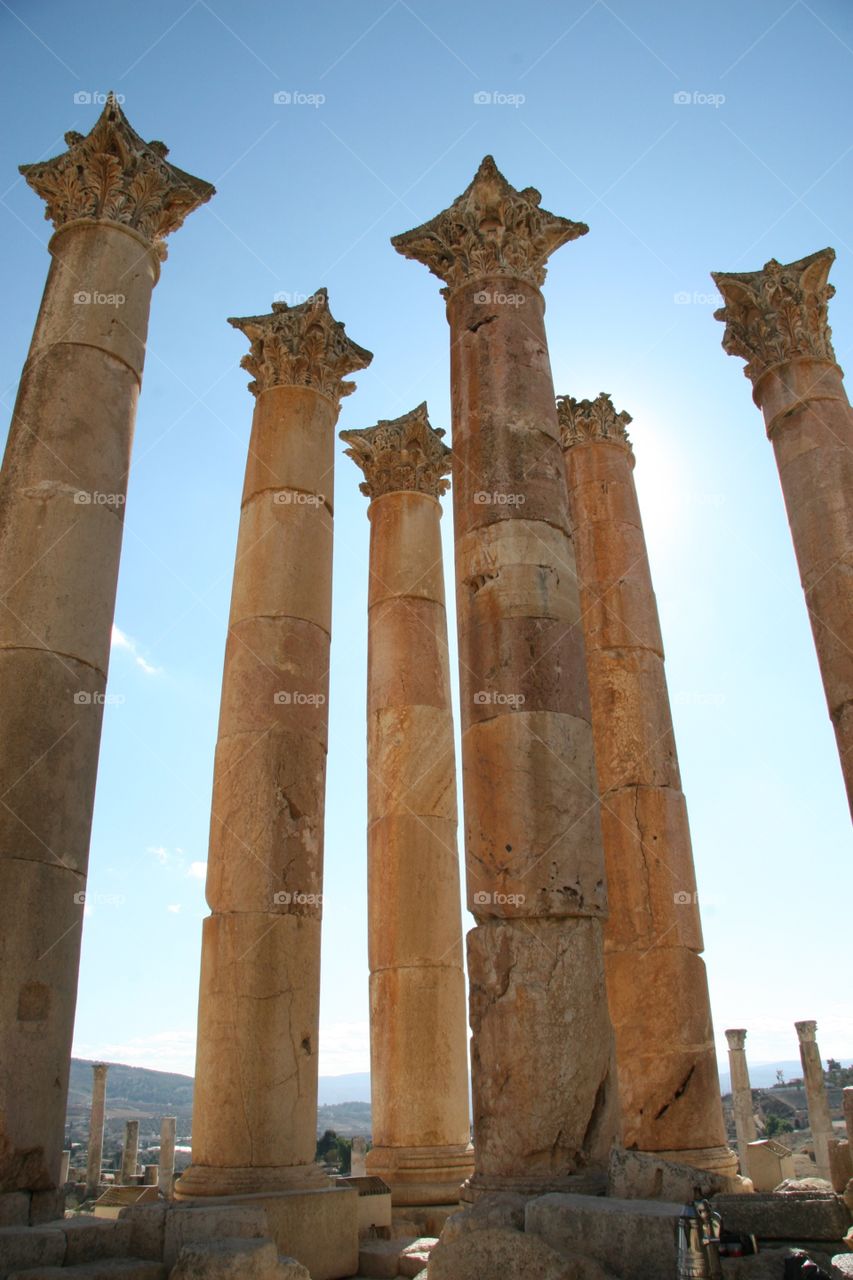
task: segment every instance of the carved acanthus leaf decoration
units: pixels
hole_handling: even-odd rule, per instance
[[[47,161],[18,166],[28,183],[46,202],[45,216],[57,229],[75,219],[107,220],[131,227],[163,251],[162,238],[179,228],[187,215],[215,194],[214,186],[167,163],[168,148],[160,141],[145,142],[131,127],[114,95],[110,93],[101,115],[88,136],[70,130],[65,136],[69,150]]]
[[[625,445],[631,450],[631,443],[626,429],[633,419],[627,412],[617,413],[612,403],[610,395],[602,392],[593,400],[588,399],[578,400],[571,396],[557,397],[557,408],[563,448],[567,449],[573,445],[589,441],[609,441]]]
[[[346,374],[366,368],[372,360],[372,354],[349,339],[342,323],[334,319],[329,309],[327,289],[320,289],[303,303],[291,306],[281,302],[273,302],[271,314],[241,318],[230,318],[228,322],[247,336],[251,343],[251,350],[241,361],[241,366],[254,377],[248,388],[255,395],[273,386],[304,386],[313,388],[339,405],[340,399],[355,390],[355,383],[342,380]]]
[[[445,431],[430,426],[427,405],[425,401],[412,411],[394,420],[381,420],[372,428],[342,431],[339,437],[349,446],[345,451],[364,472],[365,481],[360,484],[360,491],[371,499],[393,492],[413,491],[439,498],[449,489],[449,481],[444,478],[451,470],[451,451],[442,441]]]
[[[835,362],[828,316],[828,303],[836,291],[827,278],[836,254],[833,249],[827,248],[785,266],[772,258],[760,271],[741,273],[710,273],[727,305],[715,312],[715,318],[726,323],[722,346],[727,353],[740,356],[747,361],[745,373],[755,384],[769,368],[801,357]]]
[[[491,156],[486,156],[468,188],[450,207],[423,225],[392,238],[392,246],[404,256],[421,262],[449,286],[441,292],[446,296],[454,289],[467,282],[495,276],[517,277],[541,287],[546,275],[545,264],[551,253],[565,243],[587,233],[587,226],[553,214],[540,207],[541,194],[531,187],[518,192],[502,175]]]

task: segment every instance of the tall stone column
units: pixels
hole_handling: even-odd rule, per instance
[[[473,1172],[469,1117],[466,1006],[457,835],[456,772],[450,685],[439,499],[449,486],[450,452],[429,422],[425,403],[403,417],[340,435],[366,478],[360,489],[371,500],[368,513],[371,524],[368,618],[368,883],[373,1143],[366,1169],[390,1184],[395,1205],[444,1204],[458,1200],[460,1184]]]
[[[715,317],[726,322],[723,349],[747,360],[745,374],[752,380],[754,401],[761,409],[774,451],[829,710],[834,728],[850,805],[853,812],[853,524],[850,495],[853,490],[853,415],[833,349],[827,305],[835,290],[826,280],[836,253],[830,247],[786,266],[771,259],[760,272],[711,274],[726,303]]]
[[[610,912],[605,929],[605,958],[609,1007],[615,1035],[624,1146],[728,1174],[736,1173],[736,1157],[727,1147],[714,1040],[687,810],[677,761],[659,620],[633,473],[634,455],[626,430],[630,415],[617,412],[604,392],[593,401],[564,396],[558,400],[589,682]]]
[[[108,1064],[97,1063],[93,1065],[93,1084],[87,1162],[86,1197],[91,1198],[98,1194],[101,1178],[105,1113],[106,1087]]]
[[[120,1174],[120,1185],[131,1185],[137,1172],[139,1144],[139,1122],[135,1120],[128,1120],[125,1124],[125,1137],[124,1141]]]
[[[617,1123],[612,1031],[606,1003],[602,937],[606,895],[588,689],[559,433],[540,288],[550,253],[588,228],[540,209],[539,192],[514,190],[487,156],[469,187],[445,212],[391,242],[405,256],[420,261],[443,280],[450,329],[454,500],[465,840],[468,902],[477,924],[468,936],[475,1156],[471,1193],[503,1189],[541,1191],[577,1188],[572,1176],[605,1163]]]
[[[172,1199],[173,1193],[175,1165],[176,1127],[176,1117],[167,1117],[161,1118],[160,1146],[158,1162],[158,1182],[160,1193],[168,1199]]]
[[[90,134],[66,133],[67,151],[53,159],[20,167],[28,184],[46,201],[46,216],[57,228],[49,244],[52,260],[15,407],[0,478],[0,723],[3,727],[0,790],[0,1035],[4,1048],[0,1079],[0,1192],[56,1188],[60,1172],[90,834],[132,436],[143,365],[151,294],[165,253],[163,238],[213,194],[213,187],[167,164],[165,145],[140,139],[111,96]]]
[[[329,1180],[315,1163],[321,922],[332,563],[334,431],[341,397],[355,388],[343,375],[367,367],[372,356],[351,341],[330,312],[325,289],[296,307],[274,302],[271,314],[230,320],[252,343],[241,364],[255,377],[249,388],[256,398],[241,510],[215,761],[206,895],[211,911],[203,930],[193,1125],[193,1163],[176,1184],[180,1196],[206,1196],[323,1187]]]
[[[748,1144],[757,1138],[751,1087],[745,1050],[745,1042],[747,1033],[745,1029],[730,1029],[725,1032],[728,1044],[728,1052],[730,1068],[732,1099],[741,1169],[742,1175],[749,1176],[749,1157]]]
[[[847,1136],[848,1140],[853,1150],[853,1086],[846,1086],[843,1090],[843,1111]]]
[[[814,1144],[818,1177],[830,1180],[829,1143],[834,1135],[826,1091],[824,1070],[816,1038],[816,1021],[807,1020],[795,1022],[805,1087],[810,1127]]]

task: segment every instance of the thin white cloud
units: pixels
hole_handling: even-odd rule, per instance
[[[153,676],[162,674],[162,668],[156,667],[147,661],[139,651],[136,641],[125,633],[114,624],[112,628],[112,637],[111,642],[112,648],[121,649],[129,653],[140,668],[146,675]]]
[[[365,1021],[342,1022],[321,1025],[319,1037],[319,1071],[321,1075],[330,1076],[369,1071],[370,1061],[369,1022]]]
[[[192,1030],[168,1030],[141,1037],[134,1037],[124,1042],[75,1042],[73,1052],[75,1057],[96,1061],[104,1061],[193,1075],[195,1065],[195,1047],[196,1031]]]
[[[173,914],[179,914],[181,910],[181,904],[169,904],[167,907],[167,912]]]
[[[165,846],[147,846],[147,852],[155,857],[161,865],[165,865],[168,861],[169,857],[168,850]]]
[[[207,861],[194,861],[190,863],[187,873],[187,877],[201,880],[205,880],[207,871]]]

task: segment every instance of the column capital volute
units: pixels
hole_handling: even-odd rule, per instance
[[[800,1043],[815,1042],[816,1036],[817,1022],[813,1020],[795,1021],[795,1026]]]
[[[603,441],[625,446],[633,458],[633,452],[627,429],[633,418],[625,411],[617,413],[609,394],[602,392],[594,400],[586,399],[579,400],[572,396],[558,396],[556,402],[561,435],[561,443],[564,451],[578,444]]]
[[[741,273],[711,272],[712,277],[726,304],[713,315],[726,325],[722,346],[728,354],[740,356],[746,360],[745,374],[756,386],[765,374],[775,367],[799,360],[821,361],[836,365],[828,317],[828,303],[836,291],[827,279],[836,254],[832,248],[827,248],[786,265],[772,258],[761,270]]]
[[[359,486],[361,492],[372,500],[390,493],[403,492],[416,492],[438,499],[448,490],[450,481],[445,478],[451,471],[451,450],[443,443],[444,431],[430,426],[427,403],[423,402],[410,412],[392,420],[380,420],[371,428],[341,431],[340,437],[349,447],[344,451],[363,471],[365,479]]]
[[[133,230],[157,250],[159,257],[165,257],[164,237],[178,229],[188,214],[215,195],[215,188],[207,182],[181,170],[167,162],[168,148],[160,141],[145,142],[132,128],[114,94],[110,92],[101,115],[87,136],[73,130],[65,134],[68,150],[53,158],[18,167],[30,187],[46,201],[45,217],[59,230],[69,223],[82,220],[118,224]]]
[[[473,180],[462,194],[446,209],[424,224],[391,238],[392,246],[404,256],[421,262],[448,286],[441,291],[446,298],[460,286],[495,277],[524,280],[538,288],[545,280],[547,259],[560,246],[587,233],[589,226],[553,214],[540,207],[541,194],[531,186],[520,191],[511,185],[498,169],[492,155],[483,159]]]
[[[734,1050],[744,1050],[747,1034],[747,1030],[742,1028],[737,1029],[727,1029],[725,1032],[729,1049]]]
[[[331,315],[327,291],[324,287],[308,297],[304,302],[291,306],[283,302],[273,302],[271,312],[264,315],[228,319],[228,323],[245,334],[250,340],[251,350],[239,363],[254,377],[248,388],[255,396],[271,388],[283,386],[312,388],[333,402],[337,409],[341,398],[355,391],[355,383],[342,380],[346,374],[366,368],[372,360],[373,354],[352,341],[345,333],[345,326]]]

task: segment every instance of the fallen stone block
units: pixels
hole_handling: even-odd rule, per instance
[[[397,1276],[400,1257],[404,1250],[417,1242],[414,1238],[408,1237],[394,1240],[362,1240],[359,1244],[358,1270],[360,1276],[374,1280],[386,1280]]]
[[[724,1192],[735,1193],[741,1188],[733,1185],[733,1179],[687,1165],[663,1159],[652,1154],[615,1148],[611,1152],[608,1168],[608,1195],[614,1198],[656,1200],[687,1203],[699,1198],[707,1198]]]
[[[64,1264],[66,1268],[107,1258],[132,1257],[130,1224],[116,1220],[101,1219],[87,1215],[80,1216],[51,1223],[48,1228],[61,1233],[66,1238]]]
[[[169,1274],[169,1280],[311,1280],[308,1271],[293,1259],[280,1259],[275,1246],[271,1240],[237,1238],[200,1241],[184,1245],[174,1267]]]
[[[397,1274],[402,1277],[406,1277],[413,1280],[426,1268],[432,1251],[437,1243],[437,1239],[430,1237],[421,1237],[402,1251],[399,1257]]]
[[[187,1203],[168,1207],[166,1215],[162,1260],[168,1268],[174,1266],[183,1246],[212,1240],[257,1239],[268,1240],[270,1235],[266,1214],[259,1207],[230,1204],[207,1205],[199,1206]]]
[[[580,1254],[568,1256],[552,1248],[539,1236],[507,1228],[491,1228],[487,1227],[463,1235],[446,1244],[441,1238],[431,1254],[428,1271],[429,1280],[485,1280],[496,1276],[503,1280],[612,1280],[611,1275],[593,1260]]]
[[[61,1265],[64,1260],[66,1244],[64,1235],[47,1227],[10,1226],[0,1229],[0,1280],[4,1280],[12,1272],[30,1267],[50,1265]]]
[[[755,1193],[751,1196],[715,1196],[713,1202],[714,1209],[721,1214],[725,1230],[736,1235],[755,1235],[759,1240],[810,1241],[841,1241],[851,1224],[850,1212],[841,1198],[831,1192],[798,1192]]]
[[[538,1236],[555,1251],[571,1256],[589,1257],[623,1280],[656,1280],[676,1274],[677,1250],[677,1225],[684,1206],[680,1203],[554,1193],[528,1201],[525,1213],[525,1234]]]

